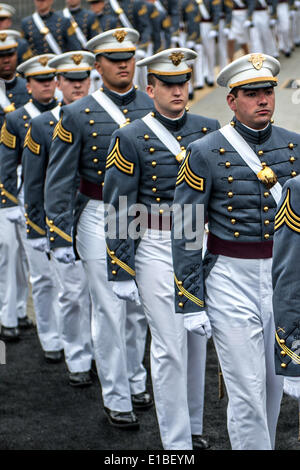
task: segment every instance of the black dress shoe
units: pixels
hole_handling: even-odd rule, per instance
[[[9,342],[9,341],[13,342],[14,341],[18,341],[20,338],[20,332],[18,327],[6,327],[2,326],[1,329],[1,338],[5,341]]]
[[[45,351],[44,353],[44,357],[47,363],[58,363],[62,361],[63,357],[62,351]]]
[[[192,441],[193,449],[196,450],[206,450],[210,448],[210,446],[207,440],[202,437],[202,435],[192,435]]]
[[[33,327],[34,325],[33,321],[27,316],[18,319],[18,327],[21,329],[28,329]]]
[[[203,88],[203,86],[196,86],[195,85],[194,90],[202,90]]]
[[[214,82],[212,81],[210,81],[205,78],[205,82],[207,86],[212,87],[214,86]]]
[[[86,371],[84,372],[76,372],[74,373],[70,372],[69,375],[69,384],[74,387],[84,387],[92,385],[92,381],[90,371]]]
[[[133,411],[129,412],[126,412],[114,411],[104,407],[104,411],[106,416],[107,417],[109,422],[112,426],[117,427],[121,429],[129,429],[133,430],[135,429],[139,429],[139,423],[137,418],[134,412]]]
[[[150,394],[145,391],[138,394],[135,394],[131,395],[132,403],[135,408],[140,410],[144,410],[148,409],[153,406],[153,401],[150,395]]]

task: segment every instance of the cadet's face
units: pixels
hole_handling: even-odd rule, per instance
[[[89,3],[90,9],[93,13],[97,14],[101,13],[104,7],[104,1],[100,0],[97,2]]]
[[[146,90],[148,94],[154,101],[155,107],[159,113],[167,117],[172,118],[176,118],[181,116],[188,102],[188,82],[180,84],[171,84],[163,82],[160,80],[155,78],[155,85],[148,85]]]
[[[81,1],[82,0],[66,0],[66,3],[67,7],[71,8],[75,8],[80,5]]]
[[[15,53],[4,55],[0,55],[0,78],[7,80],[12,79],[15,73],[17,65],[17,54],[15,51]]]
[[[90,77],[83,80],[69,80],[62,76],[59,76],[57,85],[58,89],[62,92],[65,104],[69,104],[87,95],[89,90],[90,84]]]
[[[34,0],[35,7],[38,12],[43,14],[43,13],[47,12],[51,9],[53,2],[53,0]]]
[[[48,103],[53,99],[56,87],[56,83],[54,79],[50,80],[44,80],[40,81],[30,77],[28,82],[27,83],[27,89],[37,101],[44,104]]]
[[[107,59],[106,57],[100,56],[95,63],[95,67],[102,77],[103,83],[109,89],[120,93],[124,93],[132,87],[132,83],[135,69],[135,61],[134,56],[128,60],[112,61]]]
[[[269,122],[273,114],[275,106],[275,96],[273,87],[269,87],[267,88],[262,88],[250,90],[242,89],[238,90],[237,98],[230,94],[227,97],[227,102],[232,111],[234,111],[236,118],[241,122],[251,128],[256,129],[263,129]]]
[[[11,25],[12,25],[12,21],[11,18],[7,17],[8,18],[0,18],[0,30],[10,29]]]

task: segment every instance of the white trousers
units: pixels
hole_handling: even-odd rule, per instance
[[[92,304],[92,322],[91,326],[94,352],[99,378],[101,383],[104,406],[110,409],[124,412],[132,410],[131,395],[143,392],[146,388],[146,371],[142,363],[144,356],[147,331],[147,323],[142,307],[136,307],[134,303],[120,300],[113,292],[111,283],[107,279],[106,253],[107,255],[104,230],[104,205],[102,201],[90,200],[81,214],[77,229],[77,249],[87,276]]]
[[[219,33],[217,47],[218,55],[218,59],[217,63],[221,71],[228,63],[228,48],[227,43],[228,39],[226,35],[224,32],[225,25],[225,21],[224,19],[220,19],[219,24]]]
[[[164,449],[172,450],[181,449],[192,449],[191,434],[202,434],[203,409],[205,374],[206,346],[206,338],[190,333],[188,337],[183,325],[183,316],[174,312],[174,277],[172,260],[170,232],[162,232],[154,230],[147,230],[139,244],[135,257],[136,279],[142,304],[148,321],[151,333],[151,372],[155,403],[161,438]]]
[[[19,238],[19,234],[14,223],[10,222],[6,216],[6,208],[0,210],[0,224],[1,228],[0,233],[0,317],[2,325],[6,327],[18,327],[18,318],[26,317],[27,311],[28,285],[29,280],[28,263],[22,242]]]
[[[252,19],[253,19],[253,27],[249,28],[250,40],[250,52],[253,53],[259,52],[267,54],[273,56],[278,56],[278,52],[276,43],[269,24],[270,17],[266,9],[261,11],[254,11]]]
[[[244,23],[247,19],[247,11],[248,10],[245,9],[241,10],[233,10],[232,13],[232,17],[231,26],[228,39],[231,40],[235,40],[238,44],[242,45],[243,44],[247,44],[249,41],[249,36],[247,28],[244,27]]]
[[[275,375],[274,358],[274,345],[275,331],[272,308],[272,300],[271,259],[238,259],[226,257],[220,254],[206,281],[206,299],[208,315],[211,322],[214,340],[228,395],[228,406],[227,421],[232,450],[269,450],[274,449],[275,443],[276,427],[281,404],[283,382],[282,377]]]
[[[277,28],[278,41],[279,49],[286,53],[290,53],[293,45],[292,40],[292,32],[291,30],[292,26],[292,22],[289,15],[289,7],[288,3],[278,3],[277,10],[277,15],[278,19]]]
[[[82,372],[90,370],[93,357],[91,330],[91,304],[86,275],[80,260],[76,261],[75,264],[65,264],[53,258],[54,266],[58,281],[59,287],[59,292],[58,296],[60,309],[60,313],[61,335],[67,367],[70,372]]]

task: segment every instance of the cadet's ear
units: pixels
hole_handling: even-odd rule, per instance
[[[226,98],[227,98],[227,102],[229,107],[230,107],[231,110],[235,112],[236,110],[236,96],[230,93],[229,93]]]
[[[146,91],[150,98],[154,99],[154,86],[150,84],[148,84],[146,88]]]

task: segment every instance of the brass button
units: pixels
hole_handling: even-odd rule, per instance
[[[270,193],[266,191],[265,193],[264,191],[264,196],[265,198],[269,197]]]
[[[149,150],[150,153],[154,153],[155,151],[155,150],[152,146]]]
[[[159,213],[161,216],[164,212],[164,210],[162,209],[161,210],[160,208]]]
[[[152,161],[152,167],[156,167],[157,163],[156,161]]]
[[[182,297],[183,295],[184,294],[180,291],[178,291],[177,295],[178,293],[178,296]]]
[[[156,193],[157,192],[157,188],[153,187],[152,190],[152,192]]]
[[[161,200],[160,196],[159,198],[158,196],[156,199],[156,202],[160,202]]]
[[[129,113],[128,112],[128,109],[124,109],[123,112],[125,114]]]
[[[29,221],[27,219],[25,223],[27,226],[29,223]]]
[[[219,151],[220,154],[224,154],[225,153],[225,149],[224,148],[220,148]]]
[[[50,241],[52,242],[56,240],[55,239],[54,237],[50,237]]]
[[[28,128],[29,127],[29,123],[25,123],[24,126],[24,127]]]
[[[55,231],[53,230],[55,229],[51,228],[48,230],[52,233]]]
[[[153,175],[152,178],[153,181],[156,181],[157,180],[157,176],[155,175]]]
[[[263,210],[265,211],[263,212],[268,212],[269,208],[268,206],[264,206]]]
[[[116,261],[115,260],[111,260],[111,264],[115,265],[116,263]]]
[[[13,97],[13,94],[11,93],[9,93],[8,97],[11,98]]]
[[[264,154],[263,150],[260,150],[257,152],[259,156],[262,156]]]
[[[233,225],[236,223],[236,219],[233,218],[230,220]]]
[[[232,212],[233,209],[232,206],[228,206],[227,208],[228,212]]]
[[[270,236],[269,233],[265,233],[267,234],[264,234],[264,238],[267,239],[269,239]]]
[[[102,187],[104,186],[104,182],[101,183]]]
[[[114,256],[115,254],[115,252],[114,251],[110,251],[110,255]]]
[[[190,109],[187,105],[185,108],[186,112],[189,112],[189,108]]]
[[[233,182],[234,178],[231,176],[228,177],[228,182],[231,183]]]
[[[240,234],[238,233],[240,232],[235,232],[234,235],[234,237],[238,238]]]
[[[280,339],[280,341],[278,341],[282,344],[285,344],[285,340],[284,339]]]
[[[27,115],[23,115],[23,120],[29,119],[28,118],[28,116]]]
[[[287,364],[283,363],[281,363],[281,367],[284,368],[288,367],[287,366]]]
[[[294,144],[293,143],[289,143],[288,146],[291,150],[292,149],[294,148]]]
[[[207,132],[207,128],[205,127],[203,127],[202,130],[203,133],[206,133]]]
[[[235,126],[235,122],[233,121],[231,121],[230,124],[233,128]]]
[[[294,156],[290,156],[289,160],[292,164],[295,160],[295,157]]]
[[[98,163],[98,159],[96,158],[94,158],[93,161],[94,163]]]
[[[292,177],[294,177],[298,174],[297,173],[296,171],[292,171],[291,174]]]
[[[26,232],[29,233],[30,233],[30,229],[26,229]]]
[[[271,220],[266,219],[264,222],[265,225],[269,225],[270,221]]]
[[[1,191],[1,196],[4,196],[5,194],[5,192],[3,191]]]
[[[183,146],[179,147],[182,149],[180,150],[185,150],[185,147]]]
[[[181,136],[177,136],[177,140],[180,141],[182,140],[182,137]]]
[[[282,350],[281,353],[280,351],[281,356],[285,357],[286,356],[286,352]]]
[[[102,171],[100,170],[98,170],[97,173],[98,175],[102,175]]]
[[[6,201],[5,199],[1,199],[3,200],[1,201],[3,204],[7,202]]]
[[[92,135],[93,137],[97,137],[98,133],[97,132],[93,132]]]
[[[96,151],[98,147],[96,146],[92,146],[92,150],[95,151]]]
[[[155,117],[155,113],[153,112],[151,112],[151,116],[154,117]]]
[[[182,286],[183,282],[182,284],[182,281],[178,281],[178,285]]]
[[[231,163],[227,161],[225,164],[225,167],[228,168],[231,166]]]
[[[147,134],[145,134],[144,137],[145,140],[148,140],[149,139],[149,135]]]
[[[261,162],[261,164],[263,168],[267,166],[267,163],[265,162]]]
[[[116,270],[113,270],[112,273],[114,275],[118,274],[117,273]]]
[[[89,107],[88,109],[87,107],[85,110],[85,113],[89,113],[90,111]]]
[[[274,123],[274,119],[272,117],[270,120],[271,125],[272,124]]]
[[[233,196],[233,192],[231,191],[230,190],[227,194],[229,198],[232,198]]]
[[[52,126],[54,125],[54,121],[50,120],[52,121],[49,121],[49,125]]]
[[[181,309],[184,305],[183,302],[179,302],[178,305]]]
[[[91,125],[92,125],[96,122],[94,120],[90,120],[89,123]]]

